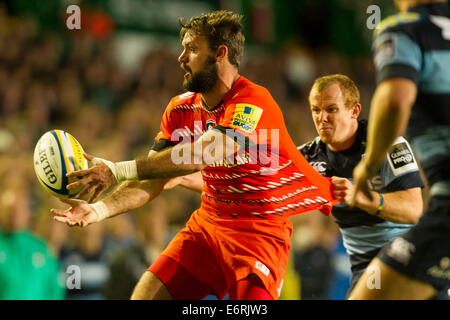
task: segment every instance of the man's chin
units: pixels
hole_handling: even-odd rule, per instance
[[[322,134],[321,136],[320,134],[320,138],[323,143],[328,144],[332,142],[332,138],[331,136]]]

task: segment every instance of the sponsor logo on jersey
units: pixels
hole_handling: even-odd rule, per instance
[[[214,119],[210,119],[206,121],[206,131],[207,131],[212,128],[216,126],[216,121]]]
[[[255,130],[260,119],[263,111],[263,109],[253,105],[240,103],[241,104],[236,104],[235,111],[231,123],[231,128],[239,129],[249,133]]]
[[[400,137],[393,146],[392,151],[388,155],[387,159],[394,175],[394,176],[398,176],[404,174],[408,172],[417,171],[418,167],[414,157],[413,153],[408,144],[404,138]]]
[[[408,147],[406,143],[395,144],[393,151],[389,154],[389,156],[395,169],[397,169],[404,166],[414,162],[414,159],[411,151]]]

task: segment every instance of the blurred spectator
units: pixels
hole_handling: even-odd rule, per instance
[[[21,170],[17,167],[15,171],[1,172],[2,181],[8,181],[8,187],[2,186],[0,196],[1,203],[0,212],[0,299],[40,300],[63,299],[64,291],[59,281],[59,263],[51,247],[46,244],[42,239],[34,235],[29,231],[31,215],[30,210],[30,199],[28,181]]]
[[[318,212],[310,212],[297,216],[292,217],[294,224],[293,247],[294,267],[300,276],[301,290],[301,299],[308,300],[320,300],[329,299],[329,290],[331,286],[334,275],[333,257],[332,253],[337,243],[338,231],[330,218],[323,215]]]
[[[80,271],[80,288],[68,288],[66,294],[67,299],[72,300],[100,300],[104,299],[101,289],[106,282],[109,276],[109,266],[106,256],[107,252],[105,247],[104,236],[104,232],[105,224],[95,224],[83,229],[71,229],[72,241],[64,245],[61,250],[60,257],[62,266],[62,270],[70,270],[69,266],[76,266]]]
[[[151,202],[149,210],[140,207],[138,215],[138,229],[136,241],[130,241],[128,246],[119,252],[113,257],[110,268],[111,275],[103,290],[104,294],[107,299],[129,299],[135,286],[143,273],[160,254],[168,241],[168,208],[164,200],[158,198]],[[123,221],[126,215],[121,215]]]

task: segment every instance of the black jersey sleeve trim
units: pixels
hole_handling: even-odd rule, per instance
[[[387,191],[387,192],[391,192],[407,190],[408,189],[420,187],[420,188],[424,188],[424,184],[419,171],[414,171],[416,172],[411,172],[403,175],[395,179],[385,187]]]
[[[390,64],[383,67],[377,74],[377,82],[378,84],[387,79],[397,77],[406,78],[412,81],[417,84],[418,84],[420,78],[420,74],[417,70],[410,66],[406,64]]]
[[[151,150],[158,151],[158,152],[175,145],[175,143],[169,140],[165,139],[158,139],[160,140],[155,140],[151,148]]]

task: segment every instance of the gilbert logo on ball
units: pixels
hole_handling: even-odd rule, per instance
[[[34,168],[39,181],[44,188],[53,195],[60,198],[69,198],[75,196],[81,189],[67,191],[66,186],[74,181],[67,179],[66,174],[72,171],[87,169],[89,165],[83,155],[83,149],[79,142],[70,134],[62,130],[52,130],[43,134],[37,143],[34,152]]]

